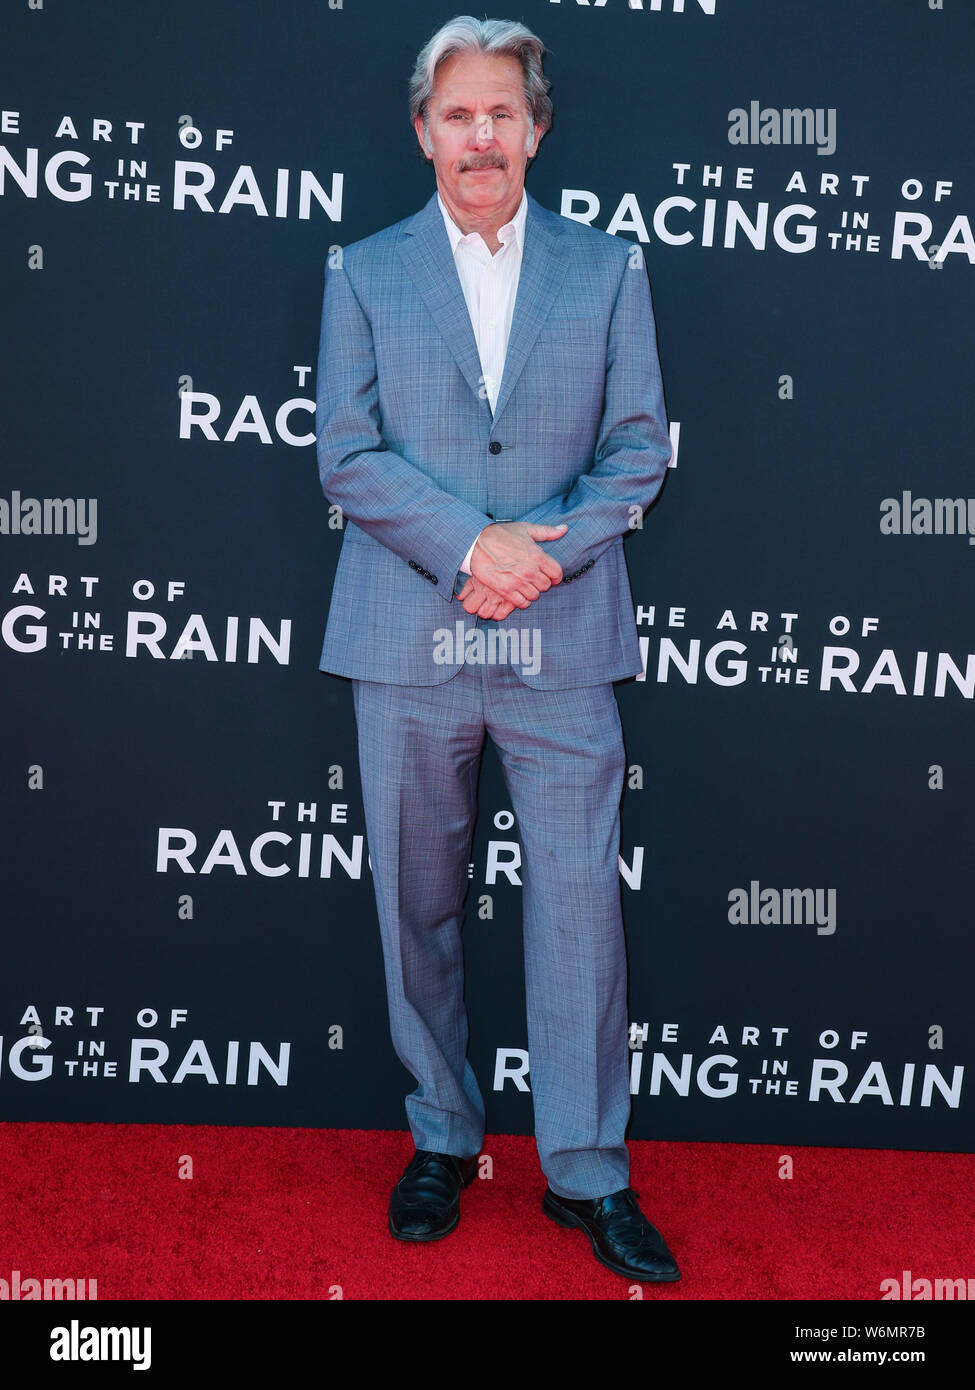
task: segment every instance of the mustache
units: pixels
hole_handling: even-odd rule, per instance
[[[508,167],[507,160],[501,155],[494,156],[485,156],[478,159],[471,159],[459,166],[459,172],[462,172],[473,169],[482,169],[493,168],[504,169]]]

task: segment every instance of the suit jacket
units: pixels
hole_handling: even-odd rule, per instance
[[[523,256],[504,371],[494,413],[487,397],[472,325],[435,192],[419,213],[343,249],[340,266],[326,266],[317,379],[317,455],[323,493],[347,518],[319,667],[334,674],[387,683],[433,685],[455,676],[465,658],[461,641],[446,661],[442,633],[476,625],[454,596],[466,578],[458,569],[476,536],[492,519],[569,524],[564,537],[542,545],[561,564],[564,578],[524,610],[515,609],[502,626],[537,629],[542,661],[534,675],[514,667],[525,684],[548,690],[610,682],[639,674],[642,665],[622,541],[661,488],[671,454],[648,278],[642,260],[631,266],[632,244],[548,211],[528,194]]]

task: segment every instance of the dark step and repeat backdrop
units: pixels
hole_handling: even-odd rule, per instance
[[[0,503],[3,848],[0,1091],[2,1118],[404,1128],[409,1079],[391,1049],[348,682],[317,670],[341,530],[320,490],[314,443],[314,389],[324,264],[343,247],[420,209],[435,188],[408,121],[406,85],[418,48],[456,9],[440,0],[325,0],[61,4],[5,0],[0,68],[0,253],[3,373]],[[650,273],[674,452],[664,491],[626,546],[646,673],[617,687],[629,755],[620,869],[629,951],[634,1136],[958,1150],[971,1149],[975,481],[972,470],[973,165],[971,147],[975,14],[958,0],[519,0],[496,14],[525,21],[546,43],[556,119],[527,178],[540,204],[631,242]],[[531,1132],[521,950],[518,830],[491,747],[482,772],[465,941],[473,1062],[489,1102],[489,1130]]]

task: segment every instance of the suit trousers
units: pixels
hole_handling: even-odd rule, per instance
[[[478,772],[486,733],[498,749],[520,839],[529,1076],[534,1106],[535,1136],[542,1170],[555,1193],[576,1200],[603,1196],[629,1185],[629,1160],[624,1137],[630,1110],[625,951],[619,880],[619,812],[626,762],[618,709],[611,683],[550,692],[527,687],[508,663],[465,664],[446,682],[431,687],[353,680],[366,826],[383,948],[392,1043],[419,1086],[405,1101],[415,1147],[466,1157],[477,1155],[484,1139],[485,1104],[467,1054],[468,1032],[461,933],[475,817]]]

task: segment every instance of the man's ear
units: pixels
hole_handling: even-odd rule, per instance
[[[542,140],[547,132],[547,128],[536,126],[535,131],[537,138],[535,141],[535,154],[526,153],[526,171],[531,167],[537,155]]]
[[[428,161],[432,158],[425,146],[423,136],[423,121],[422,116],[418,116],[413,123],[414,130],[417,136],[422,157]]]

